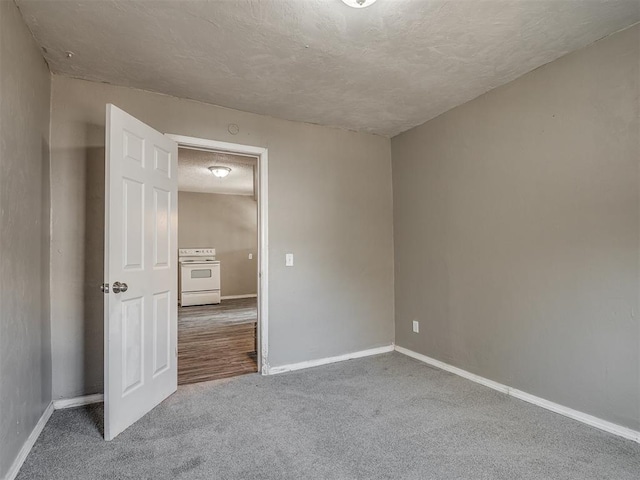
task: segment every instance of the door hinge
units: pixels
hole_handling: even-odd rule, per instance
[[[100,288],[103,293],[108,294],[109,292],[109,285],[108,283],[105,283],[101,284]]]

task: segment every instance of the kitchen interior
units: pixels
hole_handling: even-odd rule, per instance
[[[231,377],[257,371],[258,217],[257,186],[257,157],[181,147],[178,154],[178,289],[179,293],[178,320],[178,383],[182,385]]]

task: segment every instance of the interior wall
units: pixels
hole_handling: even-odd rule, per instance
[[[636,430],[640,427],[639,316],[639,97],[640,27],[636,26],[564,57],[392,139],[394,210],[396,344],[518,389]],[[420,321],[420,333],[411,333],[414,319]]]
[[[178,192],[178,248],[212,247],[216,249],[216,259],[221,261],[221,296],[248,295],[257,293],[258,205],[253,196],[187,192]],[[252,259],[248,258],[250,254],[254,255]]]
[[[393,343],[393,257],[390,140],[382,137],[272,118],[139,90],[55,76],[52,81],[51,175],[52,179],[52,342],[54,369],[54,399],[102,391],[103,363],[103,299],[98,289],[102,280],[104,184],[104,142],[105,104],[114,104],[162,132],[264,147],[269,150],[269,363],[274,366],[328,357]],[[295,253],[295,267],[285,267],[284,260],[287,252]],[[229,134],[229,123],[239,125],[238,135]]]
[[[0,478],[4,478],[25,442],[51,400],[51,370],[49,314],[49,135],[50,73],[38,47],[24,23],[14,2],[1,1],[0,6]]]

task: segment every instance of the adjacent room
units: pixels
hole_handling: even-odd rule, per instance
[[[147,479],[488,479],[639,480],[640,469],[640,0],[0,0],[0,480]]]
[[[257,269],[258,233],[257,158],[212,151],[178,148],[178,206],[179,290],[180,298],[178,310],[178,385],[190,384],[257,372]]]

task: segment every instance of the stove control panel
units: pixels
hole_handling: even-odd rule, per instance
[[[184,257],[182,256],[195,257],[199,256],[206,257],[215,256],[216,251],[215,248],[196,248],[194,249],[179,249],[179,256]]]

